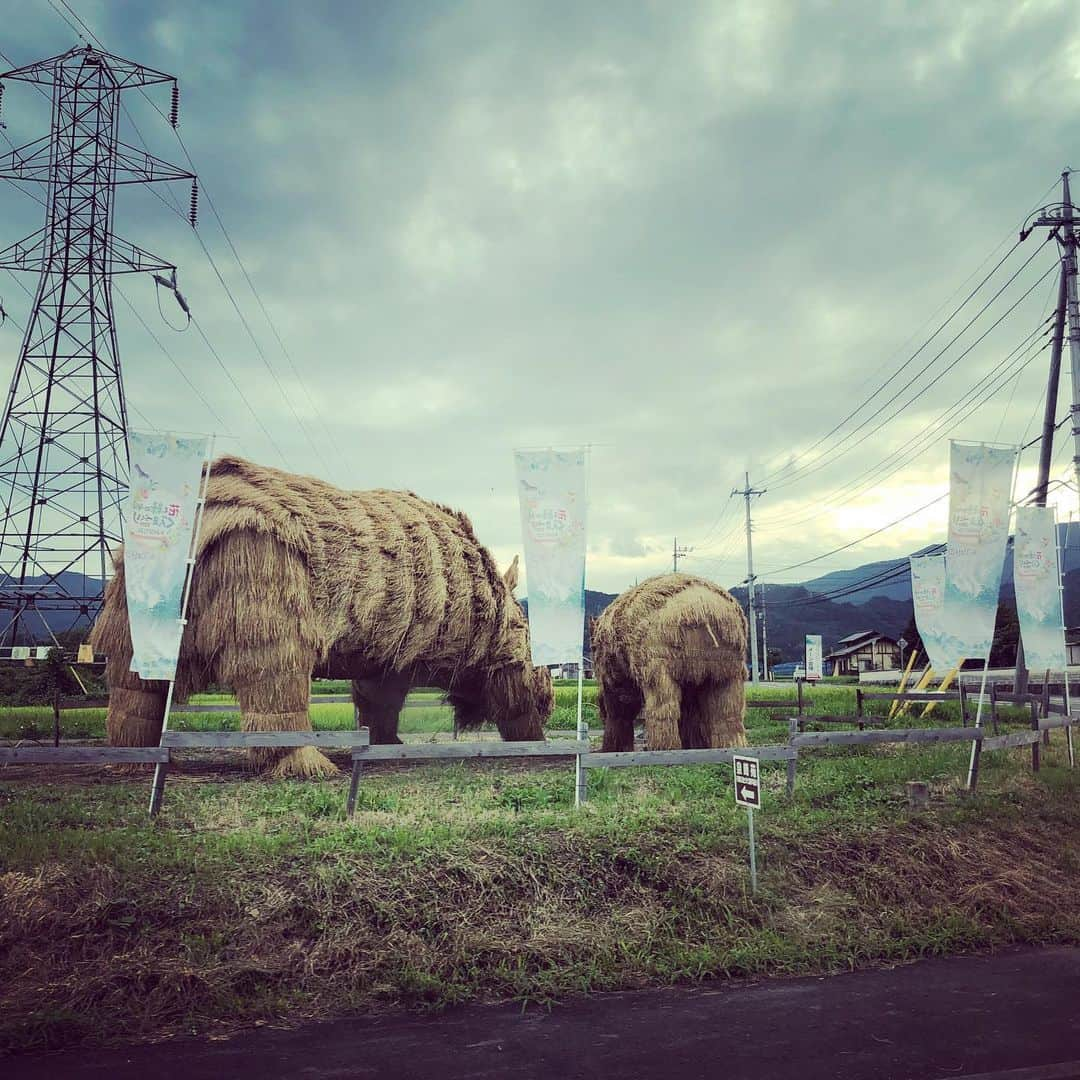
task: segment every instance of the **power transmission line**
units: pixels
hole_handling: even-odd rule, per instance
[[[1030,334],[971,389],[945,409],[934,419],[883,458],[823,497],[816,499],[813,511],[803,509],[776,517],[766,517],[761,525],[763,531],[789,527],[815,520],[823,510],[836,509],[851,502],[870,489],[889,479],[934,448],[934,440],[953,430],[991,401],[1002,387],[1021,374],[1039,354],[1049,347],[1049,342],[1031,341],[1044,330],[1039,327]],[[1045,331],[1044,336],[1052,332],[1052,327]],[[985,390],[981,397],[977,396],[981,390]],[[914,446],[915,452],[907,453]]]
[[[329,466],[321,451],[317,448],[308,429],[297,412],[290,395],[286,394],[274,369],[258,341],[233,294],[199,232],[193,222],[193,231],[218,281],[241,321],[259,356],[270,375],[282,399],[290,410],[297,425],[324,469],[329,473]],[[207,191],[204,183],[202,190],[203,197],[211,209],[246,279],[254,292],[254,286],[240,261],[239,256]],[[60,0],[90,38],[101,48],[106,48],[101,40],[88,25],[64,0]],[[185,144],[177,129],[170,124],[187,161],[194,173],[194,164]],[[261,430],[267,435],[266,429],[230,375],[230,381],[241,396],[258,422]],[[288,360],[309,403],[312,399],[290,356]],[[82,38],[82,34],[70,21],[50,0],[55,12]],[[163,119],[168,119],[157,104],[144,92],[143,97]],[[286,465],[287,460],[272,438],[271,443]],[[257,296],[258,303],[269,321],[269,316],[262,303],[261,298]],[[209,346],[209,340],[200,326],[200,334]],[[216,360],[221,364],[220,355],[212,349]],[[136,134],[142,140],[141,134],[136,127]],[[280,337],[272,325],[276,337]]]
[[[801,469],[797,475],[787,476],[772,487],[781,488],[790,486],[810,474],[820,471],[848,454],[878,432],[936,385],[1015,311],[1057,268],[1056,263],[1033,284],[977,338],[928,382],[875,427],[838,454],[834,452],[845,442],[882,414],[895,399],[880,406],[847,434],[829,451],[833,456],[826,460],[815,461]],[[995,302],[1001,295],[1039,255],[1042,250],[1041,245],[1024,263],[972,317],[969,321],[928,363],[923,365],[908,384],[911,388]]]
[[[1019,246],[1018,240],[994,267],[912,355],[854,409],[809,447],[788,462],[786,466],[765,478],[768,482],[779,481],[781,474],[786,474],[793,464],[805,457],[839,431],[865,408],[909,366],[959,314]],[[790,479],[790,475],[783,475],[784,480]]]
[[[870,402],[883,387],[888,385],[892,378],[929,345],[997,271],[1017,247],[1019,242],[1015,242],[1006,254],[961,303],[900,368],[877,390],[866,398],[848,417],[795,458],[786,460],[782,465],[766,473],[765,482],[771,482],[786,473],[793,463],[810,452],[827,439]],[[1005,235],[995,248],[954,292],[953,296],[958,295],[970,280],[976,276],[980,271],[1012,237],[1016,235],[1016,228]],[[1043,193],[1021,221],[1019,228],[1022,228],[1056,185],[1056,180]],[[946,300],[922,325],[932,322],[937,315],[948,306],[950,300]],[[879,367],[879,372],[885,368],[887,362]],[[865,379],[863,385],[870,381],[872,376]]]
[[[820,561],[828,557],[856,546],[894,527],[947,498],[949,493],[947,491],[895,520],[826,553],[785,566],[764,572],[761,576],[773,576]]]

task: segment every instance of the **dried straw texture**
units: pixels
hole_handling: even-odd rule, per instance
[[[347,492],[320,481],[225,456],[213,463],[177,679],[178,699],[212,684],[235,688],[247,730],[310,730],[307,707],[311,673],[352,679],[362,723],[371,723],[373,741],[396,741],[397,712],[409,687],[419,681],[447,688],[464,727],[494,719],[504,737],[538,739],[554,700],[548,671],[530,666],[527,623],[513,595],[517,574],[516,560],[504,580],[464,514],[400,491]],[[110,688],[161,694],[164,684],[143,682],[129,672],[131,650],[121,553],[91,640],[107,657]],[[260,765],[277,761],[278,772],[309,775],[332,767],[313,749],[281,756],[279,751],[260,751]],[[146,706],[130,712],[128,694],[111,701],[109,724],[119,737],[147,737]]]
[[[632,751],[635,721],[643,708],[648,749],[713,748],[746,745],[744,730],[747,622],[739,604],[725,590],[707,580],[683,574],[669,574],[649,579],[622,594],[593,622],[591,639],[595,674],[598,682],[598,705],[604,725],[603,751]]]

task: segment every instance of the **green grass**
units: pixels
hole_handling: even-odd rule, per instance
[[[787,725],[783,719],[772,719],[772,713],[782,716],[787,710],[753,708],[754,699],[790,700],[793,712],[797,697],[793,686],[748,687],[747,727],[752,741],[758,744],[787,741]],[[425,734],[453,731],[452,710],[444,705],[442,691],[420,688],[410,694],[411,705],[402,711],[399,729],[402,734]],[[0,707],[0,739],[51,739],[53,728],[52,710],[45,706]],[[808,712],[835,715],[853,715],[855,710],[855,687],[832,684],[806,691],[805,700]],[[62,717],[62,737],[70,739],[103,739],[105,735],[105,710],[66,710]],[[555,708],[546,726],[553,731],[574,730],[577,720],[577,685],[569,683],[555,686]],[[232,730],[238,725],[236,716],[186,713],[180,706],[169,721],[176,730]],[[349,704],[312,705],[311,715],[314,728],[324,730],[347,729],[353,726],[353,709]],[[958,703],[941,703],[924,721],[921,704],[896,726],[940,726],[960,724]],[[583,713],[594,733],[602,728],[596,705],[596,683],[590,680],[583,687]],[[313,683],[313,696],[348,693],[348,683]],[[232,702],[236,699],[229,693],[193,695],[192,704]],[[1025,722],[1028,714],[1024,710],[1000,709],[1001,716],[1016,722]],[[868,702],[868,714],[887,715],[889,702]]]
[[[758,818],[761,894],[748,892],[745,814],[734,806],[729,767],[590,770],[590,803],[575,812],[571,765],[527,770],[514,763],[439,764],[417,768],[373,767],[365,772],[355,819],[343,816],[346,779],[303,783],[179,772],[169,784],[163,815],[151,825],[144,814],[149,778],[68,771],[60,783],[31,768],[0,772],[0,1044],[21,1048],[158,1038],[179,1032],[213,1034],[240,1025],[356,1013],[396,1004],[427,1010],[469,1000],[555,1001],[580,993],[756,974],[818,973],[1015,942],[1080,941],[1080,779],[1064,766],[1063,735],[1056,733],[1039,775],[1032,776],[1026,750],[984,755],[982,787],[975,797],[961,792],[968,748],[956,745],[819,752],[800,759],[795,800],[784,798],[784,765],[765,765],[765,806]],[[904,784],[910,778],[930,782],[933,807],[915,816],[906,807]],[[774,721],[752,709],[747,722],[754,742],[774,737]],[[348,706],[319,706],[316,723],[349,722]]]

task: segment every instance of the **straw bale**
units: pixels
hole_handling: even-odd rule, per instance
[[[747,622],[740,606],[728,592],[712,582],[686,574],[668,574],[646,580],[617,597],[593,623],[591,635],[594,669],[598,684],[598,704],[604,725],[603,751],[633,750],[634,722],[643,709],[648,749],[711,748],[746,745],[744,730]]]
[[[279,730],[308,729],[307,704],[311,674],[352,680],[361,722],[371,725],[373,742],[397,742],[397,712],[410,686],[421,684],[445,687],[462,728],[493,720],[505,738],[538,739],[554,700],[548,671],[531,667],[527,623],[512,593],[517,579],[516,560],[504,580],[464,514],[404,491],[344,491],[317,479],[286,473],[232,456],[213,462],[175,691],[180,699],[211,684],[235,688],[246,725]],[[109,686],[147,694],[163,693],[164,684],[146,683],[129,672],[131,653],[121,550],[91,641],[107,658]],[[132,698],[122,695],[110,705],[111,727],[126,733],[140,721],[145,738],[145,705],[131,711]],[[282,752],[270,750],[259,757],[263,765]],[[309,759],[302,772],[310,772],[312,753],[288,755]]]

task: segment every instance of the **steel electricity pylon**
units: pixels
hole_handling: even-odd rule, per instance
[[[194,224],[194,176],[118,139],[122,91],[162,83],[172,83],[171,124],[177,124],[176,78],[90,47],[77,47],[64,54],[0,74],[0,79],[51,87],[51,127],[48,135],[0,155],[0,178],[43,185],[47,214],[43,228],[0,252],[0,269],[38,273],[38,283],[0,425],[0,502],[4,515],[0,538],[0,645],[49,639],[48,612],[66,612],[61,624],[88,627],[96,614],[110,568],[110,550],[122,540],[121,506],[128,484],[127,414],[112,302],[113,274],[176,270],[173,265],[112,234],[114,196],[119,185],[192,179]]]

